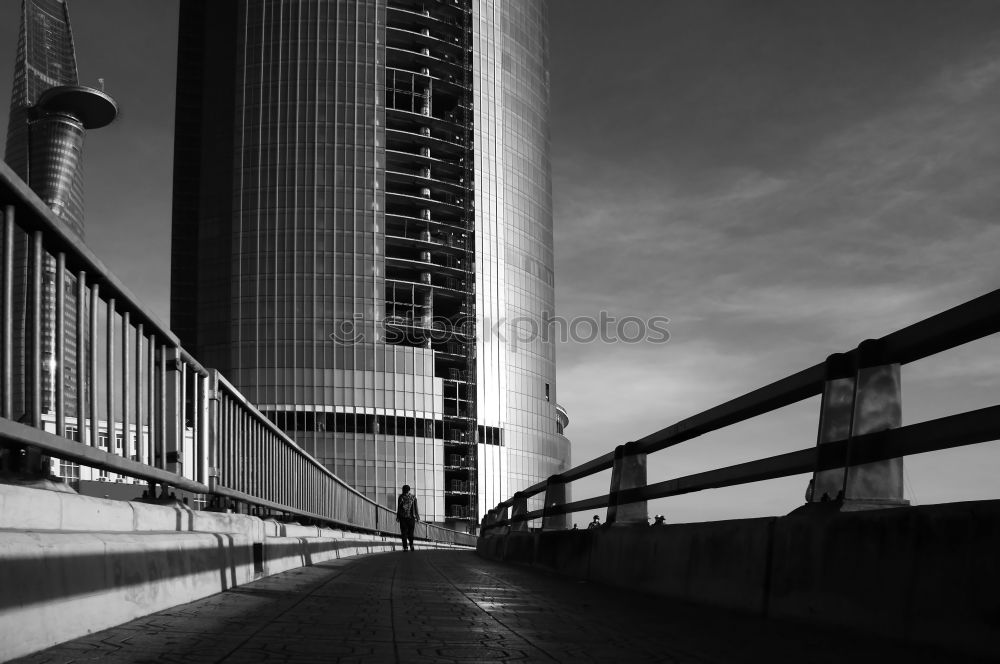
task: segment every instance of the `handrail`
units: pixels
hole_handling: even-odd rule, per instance
[[[210,507],[251,509],[263,516],[295,517],[383,535],[399,533],[394,512],[365,497],[319,463],[253,405],[216,370],[206,368],[181,347],[179,339],[123,285],[79,238],[72,234],[35,193],[22,182],[6,164],[0,163],[0,310],[7,312],[17,300],[37,324],[47,310],[57,351],[50,359],[39,335],[18,335],[6,313],[0,332],[0,470],[38,476],[49,474],[41,456],[48,455],[83,466],[149,482],[151,496],[168,496],[172,488],[206,497]],[[475,536],[422,522],[415,533],[419,538],[473,546]],[[73,401],[68,393],[68,340],[79,356],[85,351],[91,360],[76,363],[78,389]],[[44,280],[76,282],[75,296],[45,298]],[[15,350],[28,361],[23,381],[15,384],[11,358]],[[103,368],[98,365],[98,349],[105,349]],[[12,270],[19,260],[28,268],[24,272]],[[99,393],[103,385],[113,386],[101,399]],[[49,394],[43,393],[43,375],[47,377]],[[120,435],[120,448],[112,442]]]
[[[636,451],[649,454],[704,434],[816,395],[821,391],[823,383],[824,365],[818,364],[686,419],[646,436],[631,444]],[[577,480],[612,468],[615,453],[610,452],[559,474],[560,481],[567,482]],[[544,480],[520,492],[527,497],[539,494],[547,488],[549,481]],[[507,508],[513,504],[513,497],[498,505]]]
[[[528,487],[499,503],[483,521],[484,530],[563,514],[609,506],[634,503],[713,488],[743,484],[816,471],[844,468],[915,454],[1000,439],[1000,405],[916,424],[832,441],[798,451],[638,487],[614,490],[604,495],[568,503],[549,503],[544,509],[527,511],[501,519],[499,515],[519,502],[545,492],[555,484],[565,484],[615,467],[616,452],[612,451]],[[822,393],[831,376],[831,360],[840,366],[864,367],[863,348],[878,348],[879,364],[907,364],[1000,331],[1000,288],[874,340],[869,340],[856,348],[685,419],[623,446],[624,451],[632,455],[647,455]]]
[[[24,205],[30,206],[31,214],[23,219],[19,216],[17,223],[26,231],[40,230],[46,234],[46,243],[52,252],[66,252],[66,269],[73,272],[82,270],[93,276],[102,287],[111,289],[116,299],[133,313],[142,316],[140,322],[176,346],[180,345],[179,340],[157,316],[141,304],[138,299],[104,264],[83,241],[70,231],[27,184],[23,182],[5,162],[0,161],[0,188],[9,190]],[[7,205],[8,201],[4,200],[2,204]]]
[[[796,475],[817,470],[828,470],[858,465],[1000,439],[1000,406],[992,406],[930,421],[858,436],[735,465],[680,477],[636,488],[621,490],[616,496],[619,503],[636,502]],[[502,526],[552,515],[565,514],[608,506],[610,496],[606,495],[550,507],[546,510],[534,510],[512,518],[495,522],[493,526]],[[848,459],[849,443],[856,445]]]
[[[58,457],[98,469],[166,484],[172,487],[192,492],[205,494],[209,493],[209,488],[205,485],[172,472],[149,466],[100,449],[81,444],[50,432],[4,418],[0,418],[0,440],[13,441],[26,446],[31,446]]]

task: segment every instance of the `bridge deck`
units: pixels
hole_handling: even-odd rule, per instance
[[[278,575],[203,600],[183,605],[19,659],[17,663],[122,662],[238,663],[249,662],[597,662],[812,662],[959,662],[949,654],[809,627],[764,621],[736,613],[702,608],[545,575],[533,570],[486,561],[469,551],[427,551],[380,554],[328,562]]]

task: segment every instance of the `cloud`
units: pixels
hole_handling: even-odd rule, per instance
[[[790,116],[788,122],[812,131],[781,160],[777,153],[762,158],[738,140],[712,170],[696,161],[683,177],[685,151],[674,152],[665,140],[674,136],[668,125],[628,158],[587,159],[593,148],[565,146],[555,166],[557,307],[562,314],[606,308],[613,312],[659,313],[671,317],[671,342],[661,347],[560,346],[559,351],[559,397],[570,410],[575,463],[597,456],[617,444],[646,434],[822,360],[828,353],[847,350],[866,338],[883,335],[996,288],[1000,277],[994,250],[1000,243],[1000,227],[995,218],[1000,188],[1000,115],[1000,45],[989,39],[950,49],[951,59],[927,64],[921,75],[896,79],[893,98],[853,97],[847,89],[829,122]],[[904,368],[904,414],[908,423],[994,403],[1000,367],[994,361],[996,341],[989,340]],[[650,463],[651,477],[657,480],[775,452],[782,445],[801,446],[814,439],[818,405],[782,413],[689,443]],[[937,483],[954,483],[951,500],[967,496],[953,462],[946,475],[936,478],[930,465],[916,459],[908,478],[937,500],[948,495]],[[748,515],[731,503],[731,494],[712,492],[700,509],[693,500],[684,514]],[[783,484],[789,510],[800,500],[801,481]],[[766,487],[746,493],[773,510],[777,503]],[[748,118],[744,132],[775,131]],[[813,92],[824,92],[823,72],[816,72]],[[682,139],[709,143],[717,139],[704,133]],[[773,149],[789,149],[779,139]],[[587,490],[599,493],[600,481]]]
[[[986,94],[994,93],[1000,78],[1000,59],[996,58],[1000,50],[1000,40],[994,39],[983,44],[965,61],[955,66],[946,67],[941,73],[936,82],[941,92],[948,95],[955,102],[966,103]]]

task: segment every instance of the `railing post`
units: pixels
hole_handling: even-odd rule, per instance
[[[89,286],[89,335],[87,341],[87,359],[86,364],[89,368],[87,375],[87,402],[89,406],[89,417],[90,447],[99,447],[99,401],[98,378],[98,312],[100,303],[99,290],[99,284],[95,282]],[[82,424],[84,415],[80,415],[79,419]]]
[[[15,248],[14,235],[14,207],[8,204],[3,211],[2,248],[2,293],[0,311],[0,344],[3,348],[0,352],[0,363],[2,367],[0,374],[0,416],[10,419],[13,418],[13,364],[14,328],[13,324],[14,310],[13,268]]]
[[[513,519],[523,515],[527,513],[527,497],[521,492],[516,492],[513,497],[513,501],[511,517]],[[511,523],[511,532],[524,532],[528,531],[528,521],[518,521]]]
[[[138,461],[145,464],[151,464],[149,457],[149,447],[145,437],[152,435],[152,425],[146,425],[144,436],[143,412],[143,388],[146,384],[151,385],[149,378],[143,381],[143,368],[144,364],[142,352],[144,347],[144,340],[143,325],[140,321],[135,328],[135,346],[134,350],[135,358],[135,436],[135,455]]]
[[[634,442],[616,447],[614,457],[606,523],[618,525],[647,525],[648,520],[647,500],[628,503],[619,502],[620,492],[628,489],[645,487],[647,483],[647,454],[634,450]]]
[[[115,399],[115,392],[114,388],[115,378],[114,373],[115,327],[114,323],[115,307],[115,297],[109,297],[106,303],[106,320],[105,339],[106,343],[105,356],[105,386],[107,429],[108,453],[116,454]],[[123,443],[125,436],[125,432],[123,432]]]
[[[567,515],[563,514],[550,514],[551,508],[565,505],[566,501],[566,484],[560,475],[552,475],[547,479],[544,503],[544,511],[542,527],[542,531],[559,530],[566,530]]]
[[[151,329],[150,334],[145,340],[146,351],[147,399],[146,407],[148,427],[147,442],[147,456],[149,465],[159,468],[163,468],[163,460],[160,448],[160,440],[162,436],[159,423],[158,412],[162,417],[159,407],[158,395],[161,387],[158,375],[158,367],[155,335]],[[151,483],[152,496],[155,497],[155,483]]]
[[[207,442],[202,451],[203,458],[206,468],[207,476],[203,481],[209,488],[210,492],[214,491],[220,476],[221,456],[220,456],[222,429],[219,389],[218,372],[212,368],[209,372],[207,387],[207,402],[208,406],[206,427],[207,433]],[[279,468],[279,473],[283,469]]]
[[[134,449],[131,436],[131,423],[130,416],[132,380],[130,351],[131,347],[129,336],[130,328],[130,313],[128,309],[123,309],[121,317],[121,348],[122,366],[121,381],[122,385],[121,410],[121,421],[123,437],[123,456],[130,459],[134,458],[133,451]]]
[[[849,463],[854,437],[901,426],[900,364],[890,362],[882,343],[876,340],[865,340],[854,353],[830,355],[826,363],[827,375],[822,396],[818,445],[848,439],[847,458]],[[844,510],[874,509],[908,504],[903,497],[903,458],[897,458],[850,467],[816,471],[806,495],[810,502],[840,501]]]
[[[492,523],[494,519],[494,512],[491,508],[483,516],[480,522],[479,527],[479,536],[483,536],[492,526]]]
[[[197,425],[195,429],[197,457],[196,463],[197,471],[197,480],[203,484],[208,485],[209,467],[209,446],[211,428],[210,409],[209,380],[207,376],[196,373],[195,380],[197,387],[197,404],[196,408],[197,416]]]
[[[500,518],[501,513],[498,508],[494,508],[487,511],[482,520],[480,528],[480,536],[484,535],[490,530],[496,527],[496,523]]]
[[[184,430],[185,398],[183,380],[183,370],[180,349],[164,345],[160,351],[166,355],[164,384],[166,392],[163,396],[164,410],[163,414],[165,429],[165,468],[180,475],[184,475]]]
[[[66,275],[65,252],[58,252],[56,259],[55,286],[55,317],[54,334],[55,350],[54,385],[56,425],[56,435],[66,437],[66,399],[65,391],[66,375],[66,289],[65,285]]]
[[[27,422],[36,428],[42,428],[43,363],[45,359],[43,353],[43,313],[47,304],[43,292],[45,266],[42,231],[36,230],[31,236],[30,259],[30,311],[29,362],[30,372],[28,380],[30,390],[28,400],[29,405]],[[31,453],[36,455],[37,450]]]
[[[89,347],[85,320],[87,309],[87,299],[86,272],[81,270],[77,272],[76,290],[75,363],[75,383],[76,399],[75,408],[77,420],[77,442],[87,444],[86,427],[88,387],[89,387],[87,351]]]
[[[817,446],[850,437],[853,412],[856,371],[856,357],[845,353],[837,353],[829,356],[825,362],[825,380],[822,395]],[[807,490],[807,499],[811,502],[824,502],[841,498],[844,482],[844,469],[838,468],[824,471],[816,471]]]

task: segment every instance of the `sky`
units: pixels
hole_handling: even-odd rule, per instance
[[[904,0],[698,0],[550,0],[551,143],[555,237],[556,308],[561,317],[669,317],[668,343],[561,343],[558,348],[558,400],[569,410],[574,465],[806,367],[1000,286],[1000,223],[1000,3],[992,1]],[[88,135],[85,153],[88,244],[140,299],[169,320],[169,237],[177,2],[170,0],[77,0],[70,5],[82,83],[96,85],[99,76],[122,107],[117,123]],[[650,456],[650,482],[815,445],[819,408],[816,398]],[[1000,391],[1000,344],[990,338],[902,368],[904,425],[994,404]],[[906,459],[906,497],[917,504],[992,498],[1000,446],[987,444]],[[803,476],[657,501],[649,508],[675,522],[781,514],[800,506],[807,479]],[[0,3],[0,44],[7,45],[10,67],[0,67],[0,90],[9,90],[16,44],[17,1]],[[572,485],[574,499],[607,493],[609,472]]]

